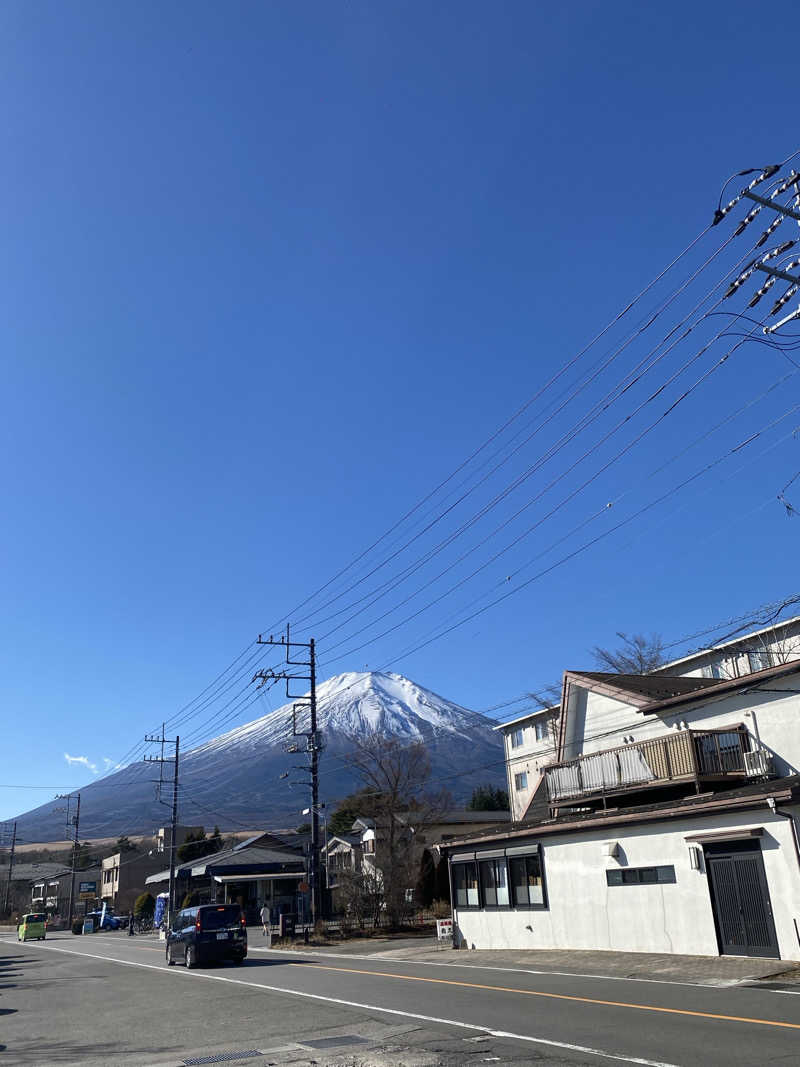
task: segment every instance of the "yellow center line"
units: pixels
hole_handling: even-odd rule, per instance
[[[320,969],[345,973],[392,978],[404,981],[411,981],[518,994],[522,995],[632,1009],[637,1010],[734,1022],[746,1023],[800,1030],[800,1023],[795,1023],[729,1015],[623,1002],[571,995],[460,981],[341,967],[304,962],[287,964],[293,967]]]

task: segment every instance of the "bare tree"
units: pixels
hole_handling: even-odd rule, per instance
[[[409,908],[408,891],[413,889],[416,879],[417,848],[415,844],[415,833],[421,824],[429,821],[435,804],[423,794],[430,777],[430,763],[426,747],[422,742],[407,743],[374,732],[364,737],[350,737],[351,751],[346,760],[358,773],[365,791],[372,794],[372,816],[375,822],[376,847],[374,864],[381,878],[385,908],[390,923],[395,926],[402,922]]]
[[[560,705],[561,699],[561,686],[555,683],[546,685],[538,690],[529,692],[525,695],[536,704],[537,708],[544,709],[548,709],[556,705]]]
[[[654,634],[647,636],[643,634],[628,635],[618,631],[617,635],[623,644],[614,650],[595,645],[591,651],[599,668],[619,674],[647,674],[663,664],[665,659],[664,654],[663,641],[660,635]]]
[[[366,866],[358,870],[346,869],[339,872],[337,878],[337,895],[345,920],[349,923],[355,923],[359,928],[363,928],[367,919],[377,925],[383,898],[381,882],[377,872]]]

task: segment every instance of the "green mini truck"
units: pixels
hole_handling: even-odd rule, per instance
[[[22,916],[21,922],[18,927],[18,941],[38,940],[45,939],[46,935],[46,916],[42,913],[29,913]]]

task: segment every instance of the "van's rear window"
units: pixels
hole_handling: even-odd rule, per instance
[[[221,906],[204,908],[200,911],[201,929],[208,930],[215,930],[235,925],[240,921],[241,913],[240,908],[234,904]]]
[[[27,917],[27,923],[41,923],[45,921],[45,916],[42,914],[29,914]]]

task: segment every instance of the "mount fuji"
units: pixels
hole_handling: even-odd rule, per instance
[[[373,733],[426,744],[431,764],[431,789],[447,788],[456,804],[465,804],[476,784],[505,784],[503,745],[492,720],[451,702],[399,674],[366,672],[340,674],[329,679],[317,687],[318,723],[324,746],[320,759],[320,798],[332,813],[340,799],[362,784],[345,759],[353,740]],[[309,790],[297,781],[307,779],[302,751],[306,739],[292,736],[292,706],[291,702],[265,716],[237,727],[180,755],[180,823],[211,826],[218,823],[222,829],[293,827],[306,820],[300,812],[309,805]],[[171,789],[165,789],[162,803],[155,799],[153,764],[137,763],[81,788],[81,840],[125,834],[149,833],[169,820]],[[63,822],[49,803],[18,817],[18,832],[27,842],[53,840],[62,836]],[[298,732],[308,727],[298,719]]]

